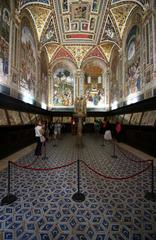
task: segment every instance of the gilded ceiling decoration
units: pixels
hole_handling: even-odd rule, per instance
[[[109,40],[111,41],[118,42],[118,39],[116,31],[112,21],[109,15],[108,15],[104,29],[101,39],[101,41]]]
[[[132,3],[128,3],[130,4],[126,4],[115,7],[111,9],[111,11],[115,19],[120,35],[121,39],[123,34],[123,33],[126,22],[127,19],[131,12],[136,6],[136,4]]]
[[[70,52],[75,59],[78,67],[79,69],[82,62],[83,59],[88,52],[92,47],[93,46],[81,45],[75,45],[73,46],[66,46],[66,47]]]
[[[58,42],[57,34],[56,31],[53,17],[52,16],[48,23],[46,27],[45,26],[45,30],[44,34],[42,34],[41,40],[42,44],[44,44],[48,42]]]
[[[48,9],[42,7],[36,6],[30,6],[28,7],[27,8],[29,12],[30,12],[35,23],[36,29],[37,29],[38,39],[40,40],[41,35],[46,21],[51,11]]]
[[[99,58],[104,60],[105,58],[105,57],[103,53],[99,47],[94,47],[96,48],[91,49],[86,55],[84,59],[85,59],[93,57]]]
[[[115,44],[111,43],[107,42],[109,43],[105,43],[101,45],[100,46],[100,47],[102,50],[107,59],[108,63],[110,60],[110,59],[112,51],[114,45]]]
[[[61,58],[67,59],[67,58],[73,61],[74,61],[74,59],[71,53],[69,52],[68,51],[68,50],[63,47],[59,48],[61,49],[57,49],[59,50],[55,52],[57,53],[54,54],[53,60],[52,58],[53,62],[55,60],[57,60]]]
[[[46,4],[50,5],[49,4],[49,0],[20,0],[20,7],[24,7],[26,5],[34,3],[33,4],[35,3]]]
[[[57,13],[58,22],[59,22],[61,30],[61,36],[62,42],[66,43],[73,42],[79,43],[84,42],[84,41],[89,43],[90,42],[94,41],[95,37],[95,32],[102,14],[101,13],[101,9],[102,1],[100,0],[80,0],[82,1],[76,0],[59,0],[55,1]]]
[[[92,57],[110,60],[111,51],[114,43],[120,45],[125,28],[126,21],[131,12],[137,5],[142,6],[145,4],[145,0],[70,0],[19,0],[22,12],[26,9],[30,12],[35,24],[39,42],[46,47],[48,58],[50,62],[54,59],[67,57],[73,60],[74,58],[79,68],[83,60],[87,58]],[[100,47],[96,47],[100,45]]]
[[[144,5],[146,2],[146,0],[131,0],[129,1],[136,2],[139,4]],[[112,4],[115,3],[122,2],[126,0],[112,0]]]
[[[54,54],[57,50],[59,47],[59,45],[57,44],[53,44],[49,43],[51,44],[46,44],[46,47],[45,45],[47,53],[49,62],[50,62]]]

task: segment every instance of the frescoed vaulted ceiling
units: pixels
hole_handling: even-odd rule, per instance
[[[87,57],[97,55],[109,62],[112,50],[114,45],[120,47],[126,24],[128,17],[134,9],[138,6],[144,11],[147,0],[71,0],[19,0],[20,11],[24,12],[25,10],[29,11],[35,26],[38,37],[38,41],[40,42],[41,46],[45,46],[47,53],[49,62],[58,55],[60,56],[59,51],[62,57],[66,57],[67,55],[74,60],[79,68],[83,60]]]

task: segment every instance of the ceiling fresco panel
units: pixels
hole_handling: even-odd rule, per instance
[[[93,34],[83,33],[68,33],[70,34],[65,34],[65,37],[66,41],[71,42],[69,43],[73,43],[75,40],[79,42],[80,44],[80,42],[82,43],[86,42],[85,43],[89,42],[87,43],[91,43],[94,38],[94,35]]]
[[[101,41],[108,40],[116,42],[118,42],[118,39],[115,28],[111,19],[109,15],[108,18],[107,18],[103,34],[102,33]]]
[[[145,4],[146,2],[146,0],[131,0],[129,1],[138,2],[140,4]],[[114,3],[123,2],[126,0],[112,0],[112,5]]]
[[[72,60],[73,61],[74,61],[74,57],[72,55],[68,50],[63,47],[59,48],[61,49],[57,49],[59,50],[55,52],[53,59],[53,61],[61,58],[68,58]]]
[[[93,0],[92,9],[93,12],[98,12],[99,10],[100,4],[100,0]]]
[[[94,57],[103,59],[104,61],[105,57],[104,54],[102,52],[99,47],[94,47],[96,48],[91,49],[87,54],[85,57],[85,59]]]
[[[78,67],[79,69],[83,59],[88,52],[92,47],[92,46],[83,45],[83,46],[81,45],[77,46],[73,45],[75,46],[67,46],[67,48],[75,59]]]
[[[23,7],[28,4],[39,3],[44,4],[48,4],[49,6],[49,0],[21,0],[20,3],[20,7]]]
[[[57,0],[59,1],[55,1],[55,7],[57,18],[59,24],[61,37],[63,43],[78,43],[85,42],[85,38],[87,42],[89,40],[92,44],[95,39],[96,27],[102,16],[101,8],[102,2],[103,1],[97,0],[84,0],[86,1],[80,0],[82,1],[74,0]]]
[[[45,26],[46,19],[47,20],[49,16],[49,15],[51,12],[50,10],[42,7],[36,6],[30,6],[26,9],[28,9],[32,16],[35,23],[35,25],[37,30],[38,36],[39,41],[41,36],[44,26]]]
[[[59,47],[59,45],[55,44],[48,44],[44,47],[46,47],[47,55],[48,53],[48,58],[49,62],[50,62],[54,54],[57,50]]]
[[[108,63],[110,60],[110,59],[112,51],[114,44],[112,43],[104,43],[106,44],[102,44],[100,47],[102,50],[107,59]]]
[[[126,22],[127,19],[131,12],[136,6],[136,4],[132,3],[128,3],[130,4],[126,4],[115,7],[111,9],[111,11],[115,19],[120,35],[121,39],[123,34],[123,33]]]
[[[46,27],[45,26],[45,31],[43,35],[42,33],[41,40],[42,44],[44,44],[48,42],[58,42],[57,34],[56,33],[54,21],[53,17],[51,17]]]
[[[88,20],[89,19],[90,5],[91,4],[86,3],[82,3],[78,2],[71,5],[71,20],[74,21],[84,20]]]

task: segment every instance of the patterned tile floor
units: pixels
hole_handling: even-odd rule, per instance
[[[125,180],[112,180],[99,176],[85,166],[83,162],[80,162],[81,176],[81,190],[85,195],[85,201],[81,203],[74,202],[72,199],[73,194],[77,191],[77,174],[76,163],[67,167],[50,171],[38,171],[19,168],[15,165],[11,165],[11,193],[15,194],[19,199],[10,205],[0,206],[0,239],[9,240],[9,239],[18,240],[49,240],[53,239],[60,240],[90,240],[88,239],[97,240],[152,240],[156,240],[156,203],[145,199],[144,195],[146,191],[150,191],[151,185],[151,175],[150,168],[138,176]],[[83,135],[83,148],[78,148],[76,136],[65,135],[62,140],[59,140],[57,146],[53,147],[52,141],[47,143],[47,153],[48,159],[40,159],[32,165],[32,168],[51,168],[67,164],[78,159],[82,160],[92,168],[104,175],[119,178],[132,175],[147,167],[147,163],[135,162],[141,159],[125,151],[124,154],[116,147],[117,158],[112,158],[113,150],[113,144],[108,144],[102,146],[102,138],[94,135]],[[1,171],[0,180],[0,199],[7,195],[7,169]],[[18,160],[18,164],[27,165],[32,163],[34,158],[32,153]]]

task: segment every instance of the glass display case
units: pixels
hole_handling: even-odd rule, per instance
[[[147,111],[143,113],[142,120],[141,121],[141,125],[148,126],[155,126],[156,122],[156,110],[152,110],[154,111]]]
[[[54,123],[58,121],[61,122],[62,122],[62,117],[53,117],[53,121]]]
[[[123,124],[128,125],[130,121],[132,114],[130,113],[128,113],[124,115],[123,120]]]
[[[142,116],[142,112],[135,112],[137,113],[133,113],[131,118],[130,123],[132,125],[140,125],[141,118]]]
[[[35,124],[37,120],[36,115],[37,114],[29,113],[29,116],[32,124]]]
[[[24,124],[31,124],[29,114],[26,112],[20,112],[21,117]]]
[[[22,124],[21,118],[19,112],[10,110],[7,110],[10,124],[13,125],[18,125]]]
[[[94,123],[94,117],[86,117],[85,120],[86,125],[88,123]]]
[[[8,119],[7,121],[6,111],[4,109],[0,109],[0,126],[3,126],[8,125]]]
[[[71,123],[71,117],[63,117],[62,120],[63,123]]]

